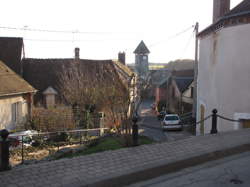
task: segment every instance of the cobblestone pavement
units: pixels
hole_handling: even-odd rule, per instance
[[[17,186],[73,186],[119,186],[131,184],[143,180],[156,177],[156,174],[163,174],[157,172],[167,168],[171,168],[175,169],[180,166],[176,165],[170,165],[173,163],[181,163],[181,167],[185,167],[192,166],[192,162],[200,161],[202,157],[196,158],[199,156],[206,154],[214,159],[215,159],[216,153],[221,149],[224,154],[226,150],[237,149],[236,147],[245,144],[250,144],[250,129],[244,129],[244,130],[218,134],[190,138],[176,141],[140,146],[132,148],[126,148],[114,151],[108,151],[100,153],[68,159],[64,159],[48,162],[14,168],[10,171],[0,172],[0,187]]]

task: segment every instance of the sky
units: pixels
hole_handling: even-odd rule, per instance
[[[0,36],[23,37],[25,48],[25,57],[34,58],[72,58],[74,55],[74,47],[80,47],[80,58],[87,59],[117,59],[118,52],[122,51],[126,52],[126,63],[134,63],[134,56],[133,52],[142,39],[151,52],[149,55],[149,62],[156,63],[166,63],[172,60],[181,59],[194,59],[194,38],[193,27],[197,21],[199,23],[201,31],[212,23],[212,10],[213,0],[106,0],[13,0],[2,1],[0,15],[1,19],[0,26]],[[231,0],[231,9],[238,4],[243,0]],[[52,31],[61,31],[59,32],[50,32]]]

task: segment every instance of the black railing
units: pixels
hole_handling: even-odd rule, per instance
[[[8,138],[10,145],[10,158],[12,162],[12,165],[23,164],[32,161],[36,162],[40,160],[44,160],[49,158],[50,156],[55,155],[56,152],[61,151],[65,148],[72,147],[83,144],[84,145],[93,143],[105,133],[103,132],[109,128],[98,128],[94,129],[84,129],[64,131],[50,132],[37,133],[21,134],[10,134]],[[42,156],[38,155],[39,152],[42,152]],[[32,155],[36,155],[33,158]]]
[[[203,119],[199,121],[194,124],[195,125],[199,124],[207,120],[211,117],[212,117],[212,127],[210,133],[211,134],[217,134],[218,132],[217,125],[217,121],[218,117],[224,120],[232,122],[241,122],[241,120],[236,120],[225,117],[221,115],[217,114],[218,113],[217,109],[213,109],[212,112],[212,114]]]

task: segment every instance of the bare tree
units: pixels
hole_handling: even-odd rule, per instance
[[[117,73],[114,69],[111,64],[100,63],[96,64],[88,65],[83,65],[85,64],[77,61],[71,63],[64,66],[63,67],[62,71],[59,75],[60,85],[60,92],[63,96],[66,102],[72,106],[79,108],[78,113],[81,117],[80,116],[79,120],[84,120],[88,126],[93,122],[91,110],[94,107],[96,111],[105,111],[106,124],[112,127],[116,127],[120,133],[125,133],[129,134],[131,131],[131,125],[129,121],[131,117],[128,113],[129,107],[131,104],[129,89],[129,82],[127,86],[122,82]]]

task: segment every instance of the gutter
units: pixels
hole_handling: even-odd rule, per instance
[[[35,93],[39,90],[36,90],[27,92],[22,92],[7,94],[1,94],[0,97],[12,96],[16,95],[20,95],[30,93]]]
[[[207,35],[211,32],[215,30],[219,30],[215,28],[220,27],[220,29],[223,25],[224,24],[220,22],[222,22],[232,18],[235,18],[243,16],[250,15],[250,11],[244,11],[242,12],[231,15],[221,17],[218,21],[209,26],[199,33],[198,34],[197,36],[200,37],[202,37],[202,35]],[[242,23],[244,23],[243,21]]]

